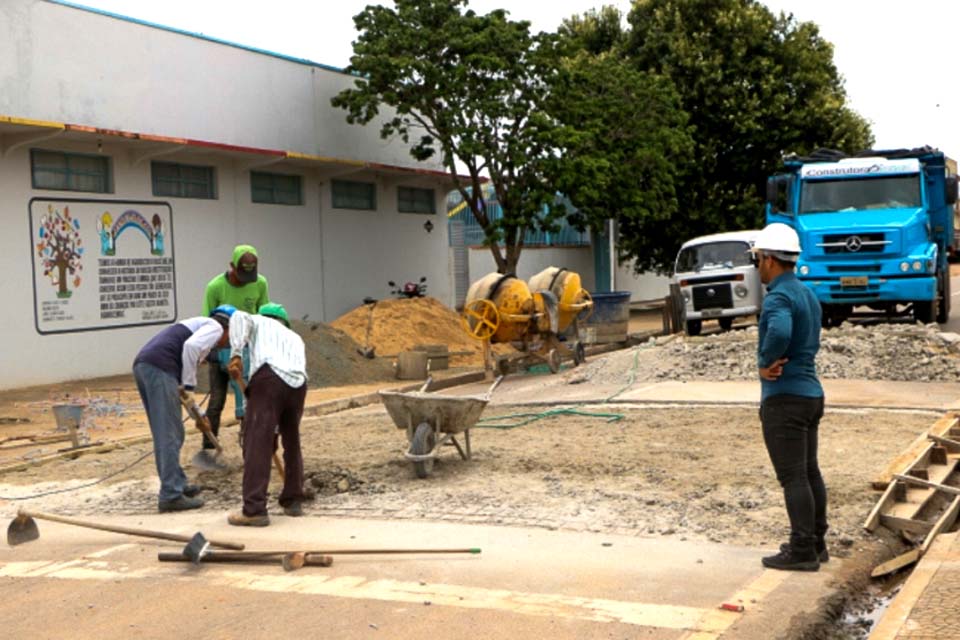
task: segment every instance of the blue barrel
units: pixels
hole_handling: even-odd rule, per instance
[[[581,341],[590,344],[600,344],[626,341],[627,337],[630,313],[630,305],[631,291],[616,291],[614,292],[600,292],[592,294],[594,304],[592,313],[585,323],[581,323]]]

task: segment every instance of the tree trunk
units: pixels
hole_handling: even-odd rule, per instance
[[[59,275],[59,286],[58,295],[62,297],[66,296],[68,294],[66,274],[67,266],[65,262],[58,261],[56,265]]]

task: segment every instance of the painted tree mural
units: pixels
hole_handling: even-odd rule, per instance
[[[57,287],[57,298],[69,298],[73,292],[67,287],[71,277],[74,290],[81,285],[82,261],[84,250],[79,232],[79,220],[70,216],[69,207],[64,207],[62,212],[48,204],[48,214],[41,217],[38,235],[37,253],[40,258],[44,276],[49,277],[53,286]]]

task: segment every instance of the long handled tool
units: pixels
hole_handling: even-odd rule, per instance
[[[372,359],[375,357],[375,347],[370,345],[370,340],[372,328],[373,312],[378,300],[371,297],[366,297],[363,302],[369,307],[368,321],[367,322],[364,345],[362,348],[357,348],[357,352],[365,358]]]
[[[182,553],[160,551],[157,559],[162,562],[193,562],[197,564],[210,562],[215,563],[273,564],[280,563],[286,571],[292,571],[305,566],[315,566],[328,567],[332,565],[333,560],[332,556],[302,552],[287,552],[281,555],[270,553],[235,551],[209,551],[197,562]]]
[[[7,528],[7,544],[13,546],[39,539],[39,529],[34,519],[41,519],[76,526],[122,534],[159,539],[178,542],[189,542],[193,536],[120,526],[107,525],[57,515],[25,510],[21,509]],[[218,540],[209,540],[210,545],[226,549],[242,550],[246,547],[242,543]]]
[[[202,412],[196,402],[186,390],[181,389],[180,394],[180,399],[181,403],[187,411],[189,416],[193,419],[197,427],[214,446],[216,452],[215,456],[221,455],[223,450],[217,438],[213,433],[208,420]]]

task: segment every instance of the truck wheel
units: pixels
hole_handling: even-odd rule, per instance
[[[686,331],[687,335],[692,336],[697,336],[701,333],[702,325],[702,320],[687,320],[686,323]]]
[[[940,302],[936,318],[936,321],[941,324],[947,323],[950,315],[951,297],[951,281],[949,271],[941,276],[940,281],[939,292]]]
[[[929,324],[935,321],[938,316],[939,298],[937,297],[932,300],[926,301],[915,301],[913,305],[914,309],[914,314],[915,320],[923,324]]]
[[[728,331],[732,328],[734,317],[722,317],[718,319],[720,329],[724,331]]]

